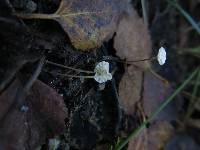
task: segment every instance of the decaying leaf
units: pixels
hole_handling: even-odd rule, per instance
[[[143,105],[145,114],[148,116],[158,108],[161,104],[164,101],[169,97],[173,90],[169,83],[167,84],[161,80],[156,77],[156,76],[149,72],[145,72],[144,78],[144,82],[143,101]],[[180,115],[182,107],[182,103],[180,97],[176,97],[176,100],[173,101],[164,108],[155,118],[155,119],[160,120],[169,120],[167,121],[176,120]]]
[[[125,112],[130,115],[134,113],[134,107],[137,101],[138,102],[140,100],[141,96],[142,83],[143,73],[142,71],[138,69],[133,66],[128,66],[130,67],[127,67],[126,71],[121,80],[119,86],[119,93],[120,103]]]
[[[148,127],[150,128],[146,128],[142,131],[140,133],[138,136],[130,141],[128,146],[128,150],[162,150],[166,143],[174,133],[174,129],[172,125],[168,122],[164,121],[160,122],[155,122]]]
[[[26,98],[16,101],[16,96],[19,91],[14,89],[14,87],[19,90],[22,86],[18,79],[4,92],[0,96],[0,103],[5,105],[7,109],[0,109],[0,115],[3,111],[3,116],[1,116],[0,125],[0,149],[13,150],[13,149],[18,150],[26,149],[35,150],[39,146],[44,143],[46,139],[50,136],[57,135],[63,132],[65,125],[64,119],[66,118],[66,112],[64,104],[62,97],[57,94],[54,90],[43,83],[39,81],[35,82],[29,94]],[[8,104],[4,101],[7,100]],[[13,105],[10,101],[13,101]]]
[[[94,48],[100,45],[105,40],[111,37],[115,31],[119,16],[124,9],[128,5],[127,0],[70,0],[62,0],[58,9],[54,14],[15,14],[19,17],[26,19],[31,19],[35,18],[42,19],[51,19],[55,20],[60,23],[60,24],[68,35],[72,43],[76,48],[81,49],[87,49]]]
[[[147,59],[151,57],[151,42],[150,37],[148,33],[148,29],[145,26],[143,22],[142,18],[139,17],[136,11],[131,8],[123,16],[119,23],[115,38],[114,39],[114,48],[116,49],[117,53],[116,53],[120,58],[125,59],[128,61],[135,61],[140,60]],[[149,61],[141,61],[143,62],[138,62],[134,64],[142,68],[146,68],[150,65]]]

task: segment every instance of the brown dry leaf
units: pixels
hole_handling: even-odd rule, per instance
[[[130,8],[123,16],[119,23],[115,38],[114,39],[114,48],[116,49],[117,53],[116,53],[121,59],[125,59],[128,61],[143,60],[151,57],[151,43],[150,36],[147,29],[144,24],[142,18],[139,17],[136,11],[132,8]],[[145,61],[141,62],[138,62],[134,64],[138,66],[145,69],[149,67],[150,65],[149,61]]]
[[[168,122],[165,121],[161,122],[154,122],[154,124],[151,124],[149,128],[145,128],[143,131],[142,130],[138,136],[130,141],[128,146],[128,150],[162,150],[166,143],[174,133],[174,129],[172,125]]]
[[[39,81],[35,82],[29,94],[26,99],[22,99],[16,102],[16,90],[13,90],[14,88],[19,89],[23,86],[21,84],[17,79],[5,92],[1,94],[0,99],[0,104],[11,105],[5,109],[0,109],[0,114],[4,113],[4,116],[1,116],[0,125],[0,149],[13,150],[13,149],[18,150],[27,149],[31,150],[35,150],[39,146],[44,143],[46,139],[50,136],[57,135],[63,132],[65,128],[65,124],[64,120],[66,117],[66,112],[64,103],[62,97],[57,94],[54,90],[43,83]],[[26,111],[22,109],[22,106],[28,108]],[[8,100],[9,104],[5,104],[5,100]],[[10,103],[11,100],[14,103]]]
[[[164,82],[158,78],[150,72],[145,72],[144,78],[144,82],[143,101],[143,106],[145,114],[148,116],[158,108],[164,100],[170,96],[173,90],[170,84],[168,82],[168,84]],[[179,117],[182,110],[182,100],[179,98],[181,97],[176,97],[176,99],[167,105],[155,118],[157,120],[165,120],[169,121],[176,120],[178,116]]]
[[[19,17],[26,19],[38,18],[39,19],[51,19],[55,20],[60,23],[60,24],[68,35],[71,41],[75,48],[82,49],[89,49],[94,48],[100,45],[105,40],[111,38],[116,29],[117,24],[119,16],[123,10],[125,10],[129,0],[72,0],[62,0],[58,9],[54,14],[15,14]]]
[[[119,92],[120,104],[124,110],[127,114],[132,115],[134,112],[134,107],[136,103],[137,102],[139,101],[141,97],[142,81],[143,77],[143,73],[142,71],[138,69],[133,66],[129,66],[126,71],[121,80],[119,86]]]

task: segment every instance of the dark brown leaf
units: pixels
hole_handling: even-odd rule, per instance
[[[111,38],[116,29],[117,22],[120,14],[126,8],[127,4],[127,0],[72,0],[62,0],[60,6],[57,11],[53,14],[15,14],[19,17],[27,19],[35,18],[44,19],[53,19],[58,21],[68,35],[72,43],[76,48],[81,49],[89,49],[94,48],[100,45],[105,40]]]
[[[64,119],[65,119],[67,114],[66,112],[64,103],[62,97],[57,94],[54,90],[46,85],[40,81],[36,81],[33,86],[28,96],[24,100],[16,101],[15,92],[14,86],[17,90],[20,86],[20,82],[16,81],[0,96],[0,102],[6,99],[10,102],[13,98],[13,104],[8,107],[7,111],[3,110],[3,112],[6,112],[2,118],[0,124],[0,149],[13,150],[13,149],[18,150],[26,149],[35,150],[39,146],[44,143],[46,138],[50,136],[57,135],[63,132],[65,125]],[[9,96],[9,92],[12,96]]]
[[[27,97],[27,101],[31,101],[30,102],[32,106],[45,120],[46,125],[55,133],[59,133],[63,132],[65,127],[65,123],[64,119],[66,118],[66,114],[67,114],[65,105],[63,100],[61,96],[57,94],[57,92],[53,89],[42,82],[38,80],[39,81],[35,82],[33,86],[31,91]]]

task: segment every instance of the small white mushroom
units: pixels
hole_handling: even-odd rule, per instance
[[[159,64],[162,65],[165,63],[166,59],[166,52],[164,48],[162,47],[161,47],[158,52],[157,59]]]
[[[112,75],[113,74],[109,73],[109,63],[104,61],[100,62],[96,65],[96,66],[94,70],[95,74],[94,77],[95,81],[99,82],[97,83],[102,83],[107,82],[107,81],[112,79]]]

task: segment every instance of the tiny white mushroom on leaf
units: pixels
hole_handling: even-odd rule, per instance
[[[158,52],[157,59],[160,65],[163,65],[165,63],[166,59],[166,52],[164,48],[162,47],[161,47]]]
[[[103,83],[107,81],[112,79],[112,75],[113,74],[109,73],[109,63],[104,61],[100,62],[96,65],[96,66],[94,70],[95,74],[94,77],[95,81],[97,81],[99,83]]]

